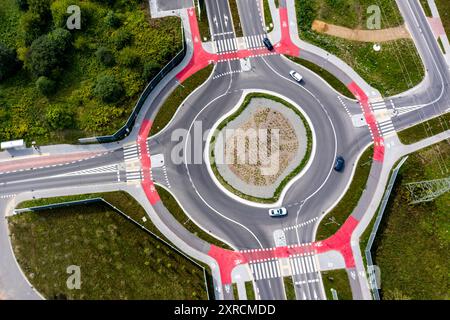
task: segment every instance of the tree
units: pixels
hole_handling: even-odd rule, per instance
[[[18,69],[19,65],[19,63],[17,59],[16,53],[14,50],[7,47],[4,44],[0,43],[0,81],[1,81],[9,77],[15,73]]]
[[[48,96],[54,93],[56,88],[56,82],[44,76],[40,76],[36,82],[36,87],[40,93],[44,95],[44,96]]]
[[[98,60],[104,65],[110,67],[114,65],[115,63],[115,59],[114,55],[111,50],[108,49],[104,47],[99,47],[95,54]]]
[[[135,67],[138,63],[139,65],[139,57],[137,53],[132,49],[128,47],[125,47],[120,53],[119,58],[119,62],[123,65],[130,68]]]
[[[115,32],[114,32],[112,40],[118,50],[120,50],[125,47],[131,44],[132,40],[132,36],[131,33],[124,29],[120,29]]]
[[[20,19],[20,28],[25,45],[28,46],[35,40],[45,32],[45,26],[43,24],[39,15],[28,10]]]
[[[46,116],[46,120],[49,126],[53,129],[63,129],[70,128],[73,124],[73,113],[66,108],[56,105],[50,105],[47,109]]]
[[[121,19],[116,15],[114,11],[110,10],[105,17],[105,22],[107,26],[114,29],[120,27],[121,23]]]
[[[16,0],[16,2],[18,6],[21,11],[27,11],[29,7],[28,4],[27,0]]]
[[[122,87],[117,81],[114,76],[108,75],[102,75],[98,77],[96,85],[94,89],[94,94],[105,102],[108,103],[114,103],[118,101],[123,96],[124,92]]]
[[[25,65],[32,74],[37,77],[44,76],[49,77],[59,69],[62,68],[66,59],[65,55],[72,44],[70,41],[71,37],[70,32],[59,27],[47,35],[44,35],[35,40],[32,44],[25,60]]]
[[[158,73],[161,69],[161,65],[155,62],[151,61],[146,63],[145,63],[142,74],[142,76],[145,81],[149,81],[158,74]]]

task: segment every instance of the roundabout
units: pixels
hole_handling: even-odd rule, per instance
[[[257,203],[266,203],[273,204],[278,200],[281,193],[290,180],[297,178],[310,161],[313,147],[313,133],[306,115],[298,105],[294,105],[279,97],[264,92],[244,92],[240,102],[231,112],[220,119],[212,131],[213,135],[208,141],[205,157],[209,155],[211,170],[216,182],[220,183],[224,187],[227,194],[232,193],[243,199]]]

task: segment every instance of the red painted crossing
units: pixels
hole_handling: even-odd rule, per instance
[[[149,134],[152,124],[150,120],[145,119],[142,124],[139,132],[138,137],[137,143],[140,149],[141,155],[141,164],[143,172],[143,179],[141,184],[147,197],[152,205],[156,204],[160,199],[153,182],[150,174],[151,166],[151,157],[147,148],[147,138]]]

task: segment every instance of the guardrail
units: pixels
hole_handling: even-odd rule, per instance
[[[165,65],[155,77],[148,84],[139,98],[132,112],[124,126],[122,127],[112,135],[108,135],[95,137],[85,138],[81,138],[77,141],[82,144],[93,143],[108,143],[118,141],[128,136],[132,129],[135,123],[137,117],[143,106],[145,101],[155,88],[168,73],[169,73],[185,58],[187,50],[186,45],[184,34],[183,24],[181,24],[182,36],[182,41],[183,47],[173,59]]]
[[[380,300],[379,292],[380,286],[377,279],[372,257],[371,252],[374,241],[379,227],[385,211],[391,192],[396,180],[397,176],[399,170],[406,160],[407,160],[408,156],[404,157],[401,160],[392,173],[387,188],[385,192],[373,227],[365,250],[365,253],[367,265],[368,278],[372,293],[375,300]]]
[[[210,294],[214,295],[214,292],[210,292],[209,287],[210,289],[206,268],[195,260],[190,257],[169,242],[160,237],[156,234],[126,214],[118,208],[112,204],[101,197],[79,200],[58,203],[45,205],[26,208],[16,209],[14,210],[14,214],[19,214],[28,212],[32,212],[49,210],[63,208],[72,206],[94,204],[101,204],[105,205],[109,207],[124,218],[135,225],[140,228],[153,237],[164,244],[168,246],[173,250],[187,259],[203,270],[204,282],[207,295],[210,300],[215,298]]]

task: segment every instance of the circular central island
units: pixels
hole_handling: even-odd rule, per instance
[[[273,203],[278,200],[285,186],[304,169],[310,158],[312,147],[312,131],[306,117],[299,108],[279,97],[263,93],[249,93],[244,98],[241,104],[235,108],[236,110],[219,122],[210,141],[210,162],[212,171],[216,179],[226,190],[243,199],[254,202],[263,203]]]

